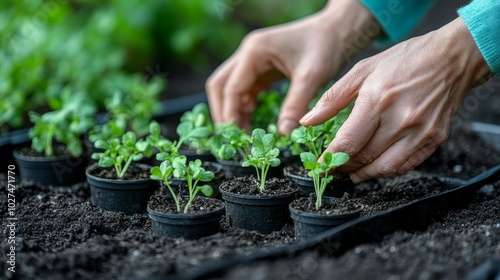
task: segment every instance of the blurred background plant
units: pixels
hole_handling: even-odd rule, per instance
[[[176,95],[193,93],[202,91],[205,78],[237,48],[242,38],[252,29],[285,22],[308,15],[320,9],[327,0],[283,0],[275,1],[255,0],[251,1],[237,0],[63,0],[1,0],[0,5],[0,56],[2,63],[0,70],[0,134],[28,125],[27,111],[35,111],[41,113],[59,109],[64,106],[63,92],[77,92],[87,96],[100,111],[106,111],[106,100],[116,100],[119,91],[124,96],[140,92],[136,86],[144,86],[143,92],[149,94],[147,107],[151,105],[151,93],[155,93],[158,99],[167,99]],[[169,78],[169,92],[166,88],[166,78]],[[145,113],[147,108],[142,107],[137,110]],[[170,83],[171,77],[174,82],[180,80],[178,84]]]

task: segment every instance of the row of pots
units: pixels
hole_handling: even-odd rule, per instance
[[[302,211],[294,208],[292,202],[298,198],[308,196],[314,189],[311,178],[293,174],[289,168],[294,165],[288,165],[277,173],[282,172],[285,178],[281,178],[284,184],[291,183],[295,186],[295,190],[285,194],[275,195],[262,195],[240,194],[232,191],[225,187],[227,183],[241,176],[252,174],[254,168],[243,168],[231,161],[205,162],[212,170],[216,176],[211,183],[214,190],[214,198],[198,197],[197,199],[212,201],[216,206],[212,212],[190,213],[169,213],[157,211],[149,203],[160,186],[158,182],[148,178],[137,180],[118,180],[101,178],[95,175],[95,170],[101,168],[94,164],[88,166],[88,161],[85,157],[53,159],[38,157],[27,157],[15,151],[14,156],[19,167],[21,175],[24,180],[32,180],[44,185],[69,185],[84,181],[85,177],[91,188],[91,202],[105,210],[123,212],[127,214],[141,213],[147,210],[155,233],[172,238],[181,237],[188,239],[194,239],[213,234],[219,231],[220,221],[225,213],[233,227],[256,231],[266,234],[281,229],[293,219],[296,238],[301,239],[325,230],[360,216],[361,208],[350,213],[339,215],[326,215],[318,213]],[[331,203],[332,197],[340,197],[352,187],[348,181],[342,182],[338,181],[334,187],[328,189],[325,195],[324,203]],[[151,166],[143,164],[136,165],[149,172]],[[169,195],[164,194],[165,203],[172,199]],[[173,180],[172,185],[179,185],[184,182]]]

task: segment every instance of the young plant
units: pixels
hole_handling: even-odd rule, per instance
[[[113,166],[119,179],[123,178],[132,161],[139,161],[145,156],[151,157],[154,148],[145,140],[138,140],[136,134],[131,131],[127,131],[121,138],[113,138],[106,140],[97,140],[94,144],[96,148],[105,150],[101,153],[97,152],[92,154],[92,158],[98,160],[98,165],[105,168]]]
[[[194,106],[192,110],[186,112],[181,116],[180,123],[191,123],[195,129],[203,128],[203,134],[207,134],[202,137],[188,137],[183,141],[188,145],[190,149],[196,150],[198,152],[204,152],[210,150],[210,136],[212,136],[215,130],[215,127],[213,123],[211,118],[209,109],[207,103],[199,103]]]
[[[233,123],[225,123],[223,124],[218,124],[216,127],[216,133],[210,138],[211,153],[217,158],[225,160],[231,159],[237,156],[241,157],[241,161],[246,161],[250,153],[250,136],[242,129]]]
[[[275,140],[273,135],[269,133],[266,134],[264,130],[259,128],[257,128],[252,131],[252,135],[250,141],[252,145],[251,152],[249,155],[247,160],[242,163],[242,167],[247,167],[252,166],[256,169],[258,185],[260,192],[263,192],[265,189],[265,183],[268,171],[270,167],[276,167],[281,163],[278,157],[280,153],[279,149],[275,147]]]
[[[310,152],[304,152],[300,154],[300,156],[304,166],[309,171],[308,175],[313,178],[314,185],[316,197],[315,207],[318,211],[321,207],[323,194],[328,184],[333,180],[334,176],[330,173],[340,166],[346,163],[349,159],[349,155],[345,153],[341,152],[334,153],[328,152],[323,153],[323,162],[318,162],[318,157]]]
[[[176,195],[170,183],[172,177],[185,179],[187,184],[189,198],[183,209],[183,213],[187,213],[198,192],[202,192],[205,196],[211,196],[213,193],[213,188],[206,184],[199,186],[200,182],[210,182],[214,177],[213,173],[205,170],[202,166],[202,162],[198,159],[190,162],[186,166],[186,157],[182,155],[175,157],[171,157],[161,163],[159,167],[157,165],[151,169],[151,174],[150,178],[163,181],[165,185],[169,190],[176,204],[177,212],[181,212],[180,197],[181,190],[179,190],[179,194]]]
[[[73,101],[66,104],[59,110],[51,111],[41,115],[35,112],[29,112],[30,121],[34,124],[33,128],[29,130],[29,135],[32,139],[32,148],[38,152],[43,153],[47,156],[54,156],[54,144],[59,143],[65,145],[68,151],[72,156],[77,157],[81,155],[83,151],[80,138],[82,134],[88,131],[94,124],[94,116],[96,108],[90,101],[76,94]]]
[[[299,154],[307,151],[313,153],[318,159],[325,149],[335,137],[338,131],[349,115],[351,111],[351,105],[342,110],[335,116],[320,125],[307,127],[301,126],[293,130],[290,136],[292,144],[290,147],[293,154]]]

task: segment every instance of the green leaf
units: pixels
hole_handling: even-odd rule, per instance
[[[150,146],[148,142],[144,141],[140,141],[135,144],[136,149],[141,152],[144,152],[148,150]]]
[[[213,195],[214,191],[212,187],[208,185],[202,185],[204,186],[200,186],[196,188],[199,189],[205,196],[209,197]]]
[[[317,158],[313,153],[309,152],[302,152],[300,155],[301,160],[303,163],[310,162],[314,163],[317,162]]]
[[[208,182],[213,180],[215,176],[212,172],[208,171],[206,171],[201,173],[201,176],[198,177],[200,181],[204,182]]]
[[[105,168],[113,166],[114,162],[114,160],[110,157],[103,157],[99,159],[98,165]]]
[[[159,167],[157,166],[156,166],[152,168],[150,172],[151,173],[150,178],[156,180],[163,180],[163,175]]]
[[[152,135],[160,135],[161,131],[161,128],[159,123],[155,121],[152,121],[149,126],[149,130]]]

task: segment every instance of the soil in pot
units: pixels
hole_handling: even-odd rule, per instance
[[[299,188],[299,192],[298,193],[299,197],[306,197],[310,195],[308,194],[314,193],[314,183],[312,177],[308,177],[308,170],[304,168],[301,162],[298,162],[291,164],[284,167],[283,170],[284,177],[289,180]],[[341,198],[345,193],[352,194],[354,190],[354,185],[348,176],[334,178],[328,185],[324,193],[324,197],[334,197]]]
[[[55,185],[68,186],[80,182],[85,181],[85,169],[88,164],[88,159],[84,152],[83,156],[75,157],[71,156],[64,145],[56,145],[54,149],[54,155],[48,157],[41,153],[37,152],[29,147],[21,147],[14,150],[13,155],[20,170],[21,179],[26,180],[30,180],[45,185]]]
[[[86,176],[91,189],[91,202],[96,205],[105,210],[121,212],[128,214],[140,213],[145,211],[149,198],[153,195],[159,184],[155,181],[149,178],[150,166],[142,164],[131,164],[122,179],[117,179],[116,172],[113,168],[105,168],[99,167],[96,163],[87,168]]]
[[[181,212],[178,212],[174,201],[170,196],[158,195],[154,195],[149,202],[147,210],[152,223],[152,229],[158,235],[170,238],[177,238],[181,237],[187,239],[196,239],[214,234],[220,231],[220,222],[224,213],[225,208],[223,202],[216,199],[197,196],[194,200],[188,209],[187,214],[183,212],[184,207],[188,200],[188,197],[181,197],[180,204]]]
[[[304,239],[322,232],[346,222],[357,218],[360,216],[363,206],[359,200],[351,199],[347,193],[341,198],[330,197],[322,199],[322,207],[317,211],[315,206],[316,200],[315,194],[311,194],[307,197],[303,197],[294,201],[289,205],[291,216],[294,221],[295,239]]]
[[[297,189],[288,181],[284,179],[274,178],[266,180],[266,188],[265,192],[261,193],[253,176],[246,176],[244,177],[236,177],[232,180],[224,181],[220,186],[220,190],[223,198],[226,203],[226,209],[232,226],[244,229],[257,231],[261,233],[266,234],[279,230],[287,224],[291,223],[290,213],[287,205],[292,202],[296,197]]]

